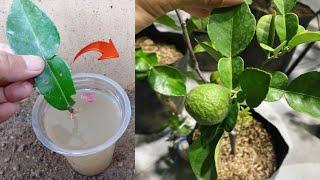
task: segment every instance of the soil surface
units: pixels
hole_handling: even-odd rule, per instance
[[[66,179],[70,180],[75,179],[79,180],[86,179],[96,179],[129,180],[133,179],[134,165],[134,135],[135,131],[134,124],[134,91],[132,89],[127,91],[130,99],[133,111],[132,118],[128,128],[117,144],[111,165],[100,175],[89,177],[81,175],[72,170],[72,169],[64,157],[45,148],[36,138],[31,126],[31,115],[32,107],[37,96],[38,96],[36,92],[28,99],[21,102],[20,110],[9,120],[0,125],[0,179]]]
[[[163,65],[168,65],[173,64],[179,60],[183,57],[183,54],[176,49],[174,45],[170,45],[162,43],[156,43],[151,39],[147,37],[141,37],[137,39],[136,38],[135,47],[137,48],[141,48],[144,52],[149,53],[156,53],[158,58],[158,64]]]
[[[225,134],[221,142],[221,147],[218,162],[218,173],[219,179],[224,180],[249,180],[266,179],[270,177],[276,170],[277,166],[276,159],[276,155],[271,141],[271,137],[263,127],[263,125],[259,122],[254,119],[251,123],[246,126],[243,130],[238,133],[236,145],[236,151],[235,156],[230,154],[230,143],[228,135]]]

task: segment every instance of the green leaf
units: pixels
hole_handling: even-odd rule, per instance
[[[230,111],[228,115],[224,121],[225,125],[225,129],[227,132],[231,132],[234,128],[235,127],[237,122],[238,112],[240,108],[240,104],[237,102],[233,104],[232,105],[232,106]]]
[[[216,10],[210,15],[209,20],[208,28],[207,29],[209,37],[212,43],[216,50],[226,57],[234,57],[238,55],[248,46],[252,39],[255,33],[256,21],[254,16],[251,12],[247,4],[243,2],[242,4],[231,8],[225,8],[220,10]]]
[[[166,14],[162,16],[158,18],[157,18],[155,22],[161,24],[165,25],[175,30],[179,30],[182,28],[176,24],[175,20],[171,18],[171,17]]]
[[[288,41],[288,42],[297,34],[299,26],[299,19],[297,15],[293,13],[288,13],[290,14],[282,15],[277,15],[275,21],[276,27],[276,31],[278,35],[281,42]]]
[[[138,72],[146,72],[150,70],[153,66],[157,64],[157,62],[158,62],[156,53],[146,53],[141,49],[136,49],[135,52],[135,70]]]
[[[182,73],[178,69],[168,66],[156,66],[150,70],[148,78],[148,81],[153,90],[161,94],[169,96],[185,96],[186,92],[185,79]]]
[[[53,57],[56,53],[59,47],[60,41],[59,34],[56,27],[47,15],[43,12],[34,4],[29,0],[14,0],[7,20],[6,34],[10,47],[14,50],[16,54],[23,55],[34,55],[42,57],[44,59],[49,59]]]
[[[75,103],[71,97],[77,93],[74,87],[70,71],[68,66],[61,57],[55,55],[58,49],[60,42],[59,34],[55,26],[48,16],[29,0],[14,0],[8,17],[7,24],[6,35],[10,46],[17,54],[24,55],[33,55],[43,57],[45,64],[45,69],[35,80],[36,85],[41,93],[50,105],[60,110],[66,110]]]
[[[294,7],[297,2],[297,0],[273,0],[278,9],[281,13],[282,14],[286,14],[290,12],[291,12],[291,11]]]
[[[273,52],[275,51],[276,50],[271,47],[265,44],[261,43],[260,44],[261,48],[262,48],[267,51],[272,52]]]
[[[282,90],[286,90],[286,89],[288,85],[288,78],[284,73],[277,71],[273,73],[272,72],[272,76],[270,84],[269,91],[265,100],[266,101],[271,102],[275,101],[280,100],[283,95],[284,95],[284,91]]]
[[[245,94],[242,90],[238,91],[237,96],[237,100],[236,98],[237,102],[241,103],[244,102],[244,101],[246,97],[245,98]]]
[[[196,139],[191,145],[189,149],[189,161],[193,171],[196,176],[198,180],[213,180],[217,179],[217,176],[215,156],[218,143],[224,132],[223,128],[219,124],[218,127],[214,126],[212,126],[207,128],[201,129],[201,136],[205,134],[207,134],[212,135],[204,139],[210,139],[209,143],[202,143],[201,138]]]
[[[76,91],[72,79],[70,71],[68,66],[62,58],[58,56],[54,56],[53,58],[45,61],[45,68],[42,74],[35,78],[35,82],[40,92],[44,97],[49,104],[56,108],[60,110],[66,110],[70,107],[74,105],[75,101],[71,97],[76,94]]]
[[[308,31],[298,34],[291,39],[288,44],[289,48],[292,49],[301,44],[313,42],[318,41],[320,41],[320,34],[319,30],[318,32],[313,32]]]
[[[240,57],[237,57],[233,58],[221,58],[218,63],[218,71],[220,75],[220,78],[222,85],[230,89],[232,89],[237,86],[239,79],[240,76],[244,69],[244,62],[242,58]]]
[[[213,58],[216,60],[220,59],[222,55],[213,47],[211,42],[210,41],[206,41],[200,42],[196,40],[198,43],[195,47],[195,53],[199,53],[206,52]]]
[[[190,20],[192,21],[198,30],[205,30],[207,26],[209,19],[208,17],[204,18],[199,18],[192,16],[191,16]]]
[[[272,47],[274,42],[275,32],[275,16],[274,14],[272,15],[268,15],[262,16],[259,20],[257,24],[256,35],[259,43],[262,44]]]
[[[285,94],[286,99],[290,107],[299,112],[302,112],[310,115],[317,118],[320,118],[320,82],[320,72],[312,71],[314,72],[309,72],[301,75],[290,83],[288,88]]]
[[[299,25],[298,28],[297,35],[300,34],[304,33],[305,31],[306,33],[306,30],[303,26]]]
[[[258,106],[265,99],[268,92],[269,87],[271,79],[271,75],[268,73],[264,71],[258,69],[252,68],[247,68],[242,74],[240,80],[240,84],[242,89],[246,95],[246,101],[247,105],[251,108],[254,108]]]

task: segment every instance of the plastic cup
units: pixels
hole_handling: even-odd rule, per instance
[[[103,143],[91,148],[87,149],[75,150],[62,148],[50,139],[47,134],[44,127],[43,119],[49,105],[44,99],[42,95],[38,97],[32,111],[32,126],[38,140],[46,147],[50,150],[62,155],[66,157],[73,169],[81,174],[90,176],[98,174],[104,171],[111,163],[116,143],[125,131],[129,123],[131,115],[131,107],[129,99],[126,93],[118,83],[103,75],[92,73],[80,73],[73,76],[74,83],[77,90],[94,90],[103,93],[112,93],[114,100],[117,104],[120,110],[121,116],[121,120],[119,129],[117,129],[113,135]]]

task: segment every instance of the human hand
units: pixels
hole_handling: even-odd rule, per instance
[[[235,5],[239,4],[243,2],[243,0],[136,0],[136,33],[140,32],[140,31],[148,26],[153,23],[155,19],[165,14],[166,13],[175,9],[182,9],[186,11],[192,15],[198,17],[205,17],[215,8],[226,7]]]
[[[0,43],[0,123],[8,119],[17,111],[18,107],[17,102],[29,96],[32,92],[33,86],[30,80],[38,75],[43,71],[44,67],[44,63],[42,59],[38,57],[34,56],[20,56],[14,55],[11,49],[6,45]]]

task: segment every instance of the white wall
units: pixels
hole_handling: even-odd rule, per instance
[[[77,52],[79,50],[87,44],[97,40],[107,40],[111,37],[119,52],[120,58],[109,61],[95,61],[99,57],[99,53],[89,53],[79,58],[75,63],[71,65],[73,72],[95,72],[102,73],[115,80],[125,87],[134,83],[134,24],[134,0],[34,0],[35,3],[50,16],[58,28],[61,38],[61,45],[58,54],[67,59],[69,64]],[[0,42],[6,42],[5,33],[4,34],[7,15],[12,2],[12,0],[0,0]]]

